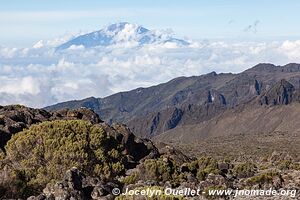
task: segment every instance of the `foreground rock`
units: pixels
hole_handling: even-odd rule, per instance
[[[100,181],[96,178],[87,177],[80,171],[76,168],[72,168],[66,172],[63,180],[54,184],[55,185],[49,184],[43,191],[43,193],[37,196],[32,196],[27,199],[32,200],[50,200],[54,199],[67,200],[71,199],[76,200],[92,199],[113,200],[114,196],[110,193],[113,189],[119,187],[118,185],[110,182],[104,184],[104,183]]]
[[[119,192],[124,192],[127,190],[140,190],[142,189],[159,190],[163,191],[167,188],[171,188],[174,190],[183,190],[187,188],[196,190],[200,188],[201,192],[200,195],[196,196],[166,195],[156,195],[154,199],[163,200],[167,197],[170,199],[204,200],[209,199],[234,199],[243,200],[258,199],[278,200],[299,199],[300,183],[299,179],[300,175],[298,170],[289,170],[285,171],[281,174],[271,174],[270,171],[263,171],[263,170],[256,174],[247,178],[237,178],[236,173],[237,173],[236,168],[229,167],[231,171],[221,175],[211,173],[207,174],[202,181],[190,171],[191,168],[187,169],[182,172],[186,178],[185,180],[182,179],[174,186],[174,177],[168,181],[160,182],[155,178],[159,177],[142,177],[134,183],[126,184],[117,181],[115,182],[104,182],[94,177],[85,176],[83,173],[76,168],[73,168],[65,173],[64,179],[54,184],[48,184],[46,188],[44,188],[43,193],[37,196],[32,196],[27,199],[32,200],[50,200],[54,199],[67,200],[71,199],[76,200],[94,199],[101,200],[126,199],[131,199],[133,196],[117,195],[114,193],[116,189],[120,189]],[[223,195],[208,196],[208,190],[230,190],[243,189],[264,190],[266,191],[271,189],[279,192],[283,190],[294,190],[294,192],[289,195],[267,196],[253,196],[241,195],[236,197]],[[126,172],[127,176],[129,176],[142,170],[142,163],[137,168]],[[145,200],[149,199],[149,196],[135,195],[133,199]],[[219,168],[224,170],[224,163],[218,166]],[[245,173],[242,171],[237,171],[240,173]],[[162,162],[168,162],[167,160]]]
[[[26,128],[30,127],[32,124],[36,124],[44,121],[55,120],[64,120],[79,119],[88,121],[94,124],[103,122],[96,113],[89,109],[85,108],[80,108],[72,110],[68,109],[64,109],[56,111],[51,113],[46,111],[42,109],[34,109],[19,105],[12,105],[8,106],[0,106],[0,148],[4,151],[4,147],[11,137],[12,135],[21,131]]]
[[[69,171],[62,182],[55,185],[49,186],[45,189],[45,194],[52,194],[60,197],[69,196],[65,198],[84,198],[86,192],[91,193],[93,197],[101,196],[107,193],[111,181],[118,182],[117,177],[125,174],[126,171],[135,167],[147,159],[156,159],[159,155],[157,148],[153,145],[151,141],[137,138],[133,134],[125,125],[119,124],[115,124],[111,126],[101,121],[96,113],[88,109],[67,110],[63,110],[50,114],[41,110],[30,109],[23,107],[4,107],[6,114],[13,114],[5,116],[5,120],[13,119],[17,121],[23,121],[25,130],[19,132],[9,133],[14,136],[6,143],[4,151],[0,150],[0,197],[5,199],[10,198],[24,198],[36,193],[36,191],[41,191],[47,184],[61,179],[65,170],[73,166],[77,166],[86,174],[90,176],[96,177],[96,179],[82,179],[83,175],[77,171]],[[96,188],[95,191],[90,190],[93,183]],[[17,119],[14,115],[26,116]],[[69,194],[65,191],[77,190]],[[98,187],[98,183],[105,186]],[[36,113],[43,112],[41,116]],[[36,118],[35,122],[29,121]]]
[[[91,199],[131,199],[126,195],[117,197],[112,195],[113,188],[118,188],[122,193],[129,189],[165,188],[180,189],[199,189],[205,192],[216,189],[258,189],[265,190],[271,188],[279,191],[284,189],[300,191],[300,163],[292,156],[286,153],[275,152],[267,157],[258,157],[251,159],[246,157],[237,159],[218,159],[202,155],[198,159],[187,156],[174,147],[159,142],[154,145],[150,140],[140,139],[134,136],[130,130],[124,125],[118,124],[109,125],[101,121],[93,111],[83,108],[75,110],[63,110],[53,113],[48,113],[44,111],[17,106],[1,107],[4,117],[3,130],[15,123],[24,123],[26,131],[6,132],[14,135],[5,146],[5,152],[0,151],[0,198],[5,199],[53,199],[76,199],[80,200]],[[184,199],[204,199],[208,196],[204,194],[196,198],[188,196]],[[226,199],[230,198],[222,195],[213,198]],[[268,199],[264,197],[252,197],[250,199]],[[172,199],[180,199],[181,197],[174,195]],[[141,195],[135,199],[147,199]],[[236,199],[249,199],[245,197],[240,197]],[[165,197],[159,197],[156,199],[165,199]],[[70,168],[74,165],[78,168]]]

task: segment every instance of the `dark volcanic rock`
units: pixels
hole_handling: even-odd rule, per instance
[[[78,109],[64,109],[53,112],[52,115],[51,119],[80,119],[84,120],[89,121],[94,124],[104,122],[98,117],[100,116],[93,111],[93,110],[86,108],[80,108]]]
[[[125,147],[125,151],[124,154],[129,155],[131,155],[134,162],[136,162],[142,159],[154,158],[158,156],[159,154],[157,149],[150,140],[146,139],[141,139],[135,136],[128,127],[122,124],[114,124],[111,126],[106,125],[106,131],[108,132],[116,139]]]
[[[106,123],[104,123],[98,118],[96,114],[86,109],[81,110],[77,109],[78,110],[65,110],[59,111],[54,114],[48,116],[52,117],[44,120],[67,119],[65,120],[74,119],[88,119],[92,123],[97,121],[101,123],[94,123],[93,127],[99,127],[107,134],[106,136],[110,138],[109,143],[103,143],[102,148],[107,148],[114,145],[118,147],[118,158],[114,159],[120,159],[122,164],[122,169],[117,176],[122,175],[128,170],[132,169],[147,159],[157,159],[160,155],[158,150],[149,139],[138,139],[129,129],[129,128],[122,124],[114,124],[111,126]],[[113,181],[118,183],[118,177],[108,178],[104,178],[100,175],[97,177],[87,177],[83,174],[78,169],[74,168],[66,172],[62,181],[55,184],[50,183],[43,191],[43,193],[37,197],[29,197],[33,200],[40,199],[79,199],[77,200],[86,199],[115,199],[111,194],[112,188],[120,188],[119,185],[107,181]],[[10,161],[8,154],[5,161],[0,162],[1,169],[7,168],[7,170],[0,171],[0,189],[2,185],[1,184],[6,185],[13,179],[13,171],[18,169],[8,164],[16,161]],[[10,197],[11,192],[6,187],[4,193],[5,197]],[[86,174],[90,176],[94,174],[93,170],[89,171],[90,170],[83,169]],[[115,162],[108,159],[102,162]],[[0,156],[4,155],[2,151],[0,151]],[[43,164],[43,167],[47,168],[47,164]],[[26,153],[25,160],[29,159]],[[18,134],[26,134],[25,132],[17,133]],[[47,128],[52,129],[52,125]],[[55,138],[60,137],[55,134]],[[92,151],[87,150],[88,154]],[[34,145],[37,143],[33,142],[31,143]],[[60,122],[52,122],[56,124]],[[45,123],[49,125],[53,123]],[[40,156],[44,158],[44,154]],[[63,130],[61,129],[53,129],[56,130]],[[89,116],[85,118],[84,116]],[[103,152],[105,153],[110,151]]]
[[[85,108],[79,108],[74,110],[66,109],[59,110],[52,113],[46,111],[42,109],[34,109],[19,105],[12,105],[8,106],[0,106],[0,147],[3,151],[5,145],[12,135],[21,131],[25,129],[34,124],[45,121],[52,120],[58,120],[79,119],[89,121],[94,124],[103,122],[96,113],[89,109]]]
[[[283,79],[284,80],[282,80],[274,85],[274,86],[263,95],[261,99],[261,104],[270,105],[286,105],[292,102],[293,101],[298,100],[296,94],[295,93],[296,91],[294,86],[289,82]]]
[[[151,135],[157,130],[160,120],[160,112],[158,112],[154,117],[152,120],[151,126],[150,129],[150,135]]]
[[[138,88],[131,91],[118,93],[104,98],[90,98],[79,101],[71,101],[47,107],[46,110],[57,110],[63,108],[79,108],[83,106],[93,109],[108,123],[113,123],[118,122],[127,124],[134,133],[142,137],[152,138],[171,129],[176,129],[184,125],[192,125],[201,123],[210,119],[216,117],[226,109],[230,109],[240,105],[246,104],[253,99],[257,99],[260,95],[265,94],[265,98],[261,100],[262,104],[277,105],[288,104],[298,98],[300,93],[290,96],[293,89],[284,83],[282,86],[276,84],[284,79],[294,86],[294,90],[300,89],[300,65],[293,63],[283,66],[276,66],[272,64],[265,63],[261,63],[239,74],[224,73],[218,74],[214,72],[205,75],[188,77],[180,77],[159,85],[147,88]],[[277,88],[267,94],[265,93],[274,87]]]
[[[31,200],[37,200],[41,196],[48,200],[53,199],[69,200],[70,199],[79,200],[98,199],[102,199],[113,200],[114,196],[111,193],[112,189],[119,186],[110,182],[105,184],[101,182],[94,183],[89,180],[93,179],[91,177],[87,177],[80,171],[76,168],[72,168],[66,172],[64,180],[55,184],[48,184],[46,188],[44,189],[42,194],[37,197],[30,197]]]
[[[0,108],[0,148],[4,150],[4,146],[11,137],[11,135],[21,131],[25,128],[26,128],[35,123],[41,122],[47,120],[51,117],[51,114],[46,111],[37,109],[28,108],[23,106],[17,105],[13,105],[11,106],[5,106]]]
[[[175,128],[180,121],[182,117],[183,113],[183,111],[181,109],[175,108],[172,114],[170,119],[167,122],[166,126],[167,130],[174,128]]]
[[[64,109],[60,110],[50,113],[44,110],[28,108],[24,106],[14,105],[16,106],[5,106],[0,108],[0,146],[4,151],[4,147],[13,134],[17,133],[30,126],[39,122],[57,120],[72,120],[77,119],[89,121],[93,124],[101,124],[102,129],[103,128],[113,137],[125,147],[125,151],[124,154],[133,156],[134,161],[139,161],[140,159],[145,157],[152,158],[158,155],[158,151],[155,147],[150,140],[145,140],[137,138],[129,129],[128,127],[122,124],[114,124],[110,126],[102,121],[96,113],[89,109],[85,108],[73,109],[75,110],[68,109]]]

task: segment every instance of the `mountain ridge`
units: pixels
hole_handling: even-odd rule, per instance
[[[266,65],[262,64],[238,74],[218,74],[214,72],[200,76],[176,78],[166,83],[147,88],[140,88],[127,92],[119,93],[102,99],[92,98],[59,105],[72,107],[81,106],[97,107],[101,116],[111,119],[111,126],[100,119],[98,114],[89,109],[81,108],[74,110],[65,109],[48,113],[44,110],[15,106],[1,107],[2,118],[0,136],[14,135],[0,152],[0,176],[5,178],[0,179],[0,185],[8,197],[12,195],[18,196],[20,182],[26,184],[33,180],[37,185],[39,193],[30,194],[32,199],[65,198],[65,194],[78,199],[97,199],[101,198],[116,199],[110,194],[113,188],[135,188],[156,186],[180,188],[190,186],[199,186],[205,190],[221,185],[227,188],[279,188],[298,189],[299,169],[300,115],[300,88],[297,84],[300,80],[299,64],[292,64],[284,66]],[[89,163],[82,167],[69,170],[74,160],[80,163]],[[115,122],[119,120],[127,120],[128,127]],[[26,160],[33,160],[38,168],[26,167],[32,165]],[[13,176],[17,171],[25,172],[24,176]],[[62,159],[64,167],[56,174],[57,170],[47,170],[62,167]],[[58,160],[52,160],[57,156],[47,156],[51,153],[58,156]],[[15,168],[9,168],[11,163],[16,163]],[[64,178],[62,170],[67,170]],[[50,182],[59,181],[51,186]],[[69,157],[75,154],[75,158]],[[87,157],[77,157],[82,155]]]
[[[128,124],[135,133],[141,137],[153,137],[183,124],[191,124],[198,123],[209,120],[227,109],[234,108],[238,105],[244,104],[264,94],[277,83],[284,79],[292,84],[295,89],[299,89],[300,83],[300,65],[293,63],[282,66],[276,66],[272,64],[261,63],[243,72],[237,74],[212,72],[204,75],[187,77],[179,77],[158,85],[146,88],[138,88],[130,91],[117,93],[107,97],[101,98],[91,97],[83,100],[66,102],[44,108],[47,110],[55,110],[63,108],[73,108],[87,107],[92,109],[102,117],[108,123],[120,122]],[[265,104],[261,102],[257,101],[260,104]]]

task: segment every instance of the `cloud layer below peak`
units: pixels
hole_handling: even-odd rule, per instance
[[[76,99],[80,99],[92,96],[103,97],[116,92],[133,89],[139,87],[145,87],[164,82],[176,77],[198,75],[212,71],[223,72],[240,72],[258,63],[265,62],[281,65],[291,62],[300,62],[300,40],[279,42],[211,42],[207,41],[199,42],[192,42],[187,46],[180,46],[173,42],[148,44],[143,46],[139,46],[128,44],[114,45],[107,47],[86,48],[82,46],[73,46],[63,51],[55,51],[55,46],[68,39],[64,38],[51,41],[40,41],[31,48],[14,48],[0,47],[0,104],[22,104],[34,107],[42,107],[59,102]]]

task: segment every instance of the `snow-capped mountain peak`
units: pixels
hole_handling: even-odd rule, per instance
[[[139,46],[142,46],[146,44],[159,43],[175,43],[178,45],[189,45],[189,42],[179,39],[173,38],[171,34],[165,31],[160,31],[150,30],[139,25],[126,22],[120,22],[122,23],[117,23],[109,25],[102,29],[94,32],[79,36],[65,43],[64,43],[57,47],[57,50],[62,50],[70,48],[72,46],[82,46],[86,48],[89,48],[98,46],[102,46],[106,47],[111,45],[115,45],[124,43],[128,43]]]
[[[116,35],[121,32],[128,30],[134,31],[135,32],[139,34],[143,34],[149,31],[149,30],[143,27],[136,24],[132,24],[127,22],[122,22],[120,23],[112,24],[103,29],[104,32],[108,34]]]

